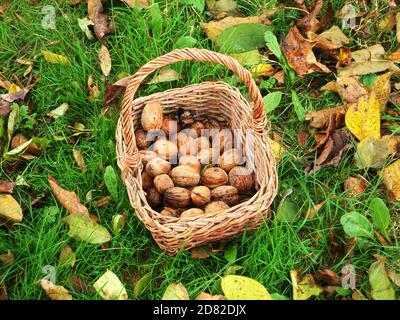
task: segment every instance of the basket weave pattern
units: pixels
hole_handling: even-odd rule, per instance
[[[121,170],[121,177],[126,186],[131,204],[139,218],[150,232],[160,248],[171,254],[175,254],[182,249],[186,250],[202,244],[228,238],[258,226],[269,217],[269,207],[276,194],[277,186],[277,176],[274,157],[269,143],[267,139],[267,123],[261,94],[250,73],[234,59],[219,53],[201,49],[182,49],[173,51],[149,62],[138,70],[131,78],[122,102],[122,110],[118,123],[116,135],[118,164]],[[186,218],[177,218],[162,215],[151,208],[146,199],[146,193],[142,187],[141,173],[143,169],[140,154],[135,142],[135,130],[139,129],[141,113],[145,105],[151,101],[156,101],[162,104],[165,115],[173,112],[180,108],[194,112],[200,117],[204,115],[208,118],[224,119],[229,123],[229,127],[239,129],[243,132],[248,129],[252,129],[254,133],[254,168],[257,191],[251,198],[237,205],[219,213]],[[135,99],[135,94],[146,77],[161,67],[185,60],[219,63],[232,71],[246,84],[253,102],[251,104],[244,99],[239,90],[223,82],[206,82],[153,94]]]

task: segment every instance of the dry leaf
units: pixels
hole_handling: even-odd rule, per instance
[[[349,41],[348,37],[344,34],[340,28],[336,26],[332,26],[331,28],[320,34],[318,35],[321,37],[329,40],[334,44],[342,46],[343,44],[347,44],[350,42]]]
[[[0,301],[3,301],[8,300],[8,294],[7,289],[4,282],[0,284]],[[0,9],[0,16],[1,14],[1,7]]]
[[[147,83],[149,84],[153,84],[178,80],[181,78],[179,74],[174,70],[170,68],[162,68],[158,74],[152,80]]]
[[[50,111],[47,115],[47,116],[51,117],[56,120],[57,119],[65,115],[69,108],[69,107],[68,103],[62,103],[61,105],[53,110]]]
[[[305,145],[310,135],[309,134],[303,127],[300,132],[297,133],[297,139],[298,143],[302,148]]]
[[[282,69],[281,71],[276,72],[273,76],[276,80],[278,84],[284,84],[285,82],[285,73]]]
[[[341,77],[349,76],[347,77],[355,76],[364,75],[372,73],[377,73],[382,72],[387,70],[392,71],[397,75],[400,74],[400,69],[391,61],[387,60],[378,60],[374,61],[369,61],[355,62],[348,66],[342,68],[338,68],[338,76]]]
[[[101,68],[103,75],[107,77],[110,75],[111,67],[112,64],[111,59],[108,48],[106,46],[102,45],[99,51],[98,56],[100,63]]]
[[[66,56],[53,53],[45,50],[41,50],[41,52],[47,62],[54,64],[60,64],[65,65],[70,64],[70,62]]]
[[[95,283],[93,286],[100,296],[105,300],[128,300],[128,295],[125,288],[119,279],[114,273],[109,270],[107,270]]]
[[[74,148],[73,151],[73,156],[76,163],[82,172],[86,172],[87,170],[86,164],[83,157],[82,152],[81,154],[80,150]]]
[[[221,295],[212,295],[208,293],[204,292],[201,292],[196,298],[195,300],[226,300],[225,296]]]
[[[281,48],[288,61],[289,65],[295,70],[298,76],[302,78],[309,73],[316,72],[321,72],[330,73],[330,70],[326,66],[322,64],[317,61],[312,50],[315,45],[311,42],[303,38],[299,31],[296,27],[292,27],[281,45]]]
[[[275,72],[274,67],[273,69],[272,65],[264,63],[265,64],[258,64],[252,67],[250,71],[252,75],[257,77],[268,76],[272,76]]]
[[[388,58],[389,60],[397,62],[400,62],[400,49],[398,49],[398,50],[389,55]]]
[[[380,107],[380,111],[381,113],[385,111],[386,105],[388,101],[391,90],[390,77],[391,79],[392,73],[393,72],[386,72],[385,74],[379,75],[373,84],[370,88],[370,91],[375,93],[376,96],[379,102]]]
[[[358,175],[355,177],[349,177],[344,183],[344,189],[347,197],[351,198],[357,196],[363,192],[367,186],[367,182],[363,176]]]
[[[323,1],[321,0],[316,0],[314,3],[312,10],[303,18],[297,22],[297,25],[300,31],[301,31],[305,34],[308,32],[315,32],[319,29],[321,25],[319,20],[316,18],[323,6]]]
[[[0,4],[0,16],[2,16],[7,9],[11,6],[11,1],[9,0],[8,1],[4,1],[4,2]]]
[[[367,95],[368,91],[364,87],[358,80],[356,77],[338,77],[335,82],[330,82],[321,88],[322,91],[328,90],[330,91],[337,92],[346,103],[352,103],[356,102],[363,96]]]
[[[93,76],[90,74],[88,77],[87,83],[87,87],[89,92],[88,100],[91,102],[98,101],[101,95],[101,93],[100,89],[95,83],[94,85]]]
[[[328,127],[330,119],[332,118],[332,115],[336,118],[344,116],[346,112],[346,110],[344,106],[338,106],[340,107],[335,107],[316,111],[312,111],[311,114],[308,111],[305,118],[305,120],[310,121],[311,119],[310,125],[311,127],[316,128],[324,128]]]
[[[359,50],[352,52],[352,57],[354,61],[359,62],[367,61],[372,60],[383,60],[385,55],[385,51],[384,47],[380,44],[376,44],[367,48]]]
[[[356,136],[358,140],[362,141],[366,138],[371,136],[376,139],[380,139],[380,115],[379,102],[374,92],[372,92],[369,96],[363,97],[356,103],[350,105],[346,113],[345,120],[346,125],[350,132]]]
[[[88,209],[84,205],[80,203],[80,199],[78,197],[75,192],[68,191],[60,187],[57,182],[53,177],[49,175],[48,177],[48,181],[52,190],[57,199],[70,214],[80,214],[89,216]]]
[[[273,140],[268,137],[268,140],[271,145],[271,148],[273,153],[275,157],[276,162],[280,162],[279,161],[285,152],[285,149],[277,142]]]
[[[84,293],[93,294],[94,292],[93,288],[91,286],[90,287],[86,281],[78,276],[72,276],[67,279],[68,286],[80,293]]]
[[[46,293],[51,300],[72,300],[72,296],[69,294],[68,290],[61,286],[56,285],[49,280],[45,279],[40,280],[40,284],[42,288]]]
[[[189,300],[189,295],[186,289],[182,283],[171,283],[166,289],[161,299],[162,300]]]
[[[236,25],[246,23],[263,23],[262,17],[258,16],[254,16],[250,17],[244,17],[246,18],[238,17],[227,17],[221,20],[217,21],[213,21],[206,23],[200,23],[201,28],[203,29],[207,36],[211,41],[215,42],[223,31],[227,28]]]
[[[14,188],[16,184],[17,183],[13,182],[0,181],[0,193],[5,193],[12,194],[13,192],[13,188]]]
[[[391,192],[396,200],[396,201],[400,201],[400,159],[399,159],[384,169],[382,173],[382,179],[385,186],[387,190]]]
[[[22,210],[19,204],[11,195],[5,194],[0,194],[0,219],[2,219],[8,222],[14,223],[23,221],[22,220],[23,216]]]
[[[388,269],[387,272],[388,277],[389,277],[394,284],[398,287],[400,287],[400,274],[390,269]]]
[[[96,201],[95,204],[96,207],[101,207],[106,205],[110,203],[112,199],[112,196],[106,196]]]
[[[88,0],[88,11],[89,19],[93,22],[94,26],[94,30],[97,38],[100,40],[106,35],[114,32],[114,27],[112,21],[108,17],[108,16],[103,13],[104,8],[103,7],[101,0]]]
[[[0,94],[0,117],[6,117],[11,111],[10,107],[12,103],[23,103],[26,95],[29,91],[27,88],[23,88],[22,90],[14,93]]]
[[[5,264],[10,265],[15,262],[15,258],[13,254],[9,249],[7,254],[0,254],[0,262]]]
[[[74,267],[76,260],[76,256],[72,249],[69,245],[65,245],[62,249],[59,259],[61,265],[67,265],[73,267]]]
[[[90,32],[89,26],[93,26],[95,24],[87,18],[78,19],[78,24],[80,28],[84,33],[89,40],[95,39],[94,38],[91,31]]]
[[[381,140],[387,145],[389,154],[396,154],[399,152],[400,142],[400,136],[384,135]]]
[[[191,257],[194,259],[205,259],[210,257],[210,253],[208,249],[208,248],[201,247],[197,247],[190,250],[191,254]]]
[[[313,296],[317,296],[323,292],[322,288],[315,284],[314,278],[310,273],[301,278],[298,270],[291,270],[290,273],[293,289],[293,300],[306,300]]]
[[[324,282],[329,285],[334,286],[340,285],[341,283],[341,279],[337,274],[337,273],[329,269],[323,269],[318,272],[318,274],[314,275],[314,279],[319,282]]]
[[[396,13],[389,13],[382,18],[377,25],[377,30],[381,32],[387,32],[391,31],[396,24]]]
[[[307,219],[312,219],[316,217],[317,212],[325,205],[325,201],[321,202],[322,203],[317,204],[311,208],[310,209],[310,210],[303,213],[303,216],[309,218]]]

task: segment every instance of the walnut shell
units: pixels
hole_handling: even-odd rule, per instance
[[[214,214],[219,213],[230,208],[225,202],[221,201],[215,201],[211,202],[204,208],[205,214],[209,214],[213,213]]]
[[[146,166],[148,162],[152,159],[157,157],[157,153],[153,151],[149,150],[141,150],[139,151],[141,158],[141,162],[142,162],[144,166]]]
[[[208,204],[211,200],[211,193],[210,189],[205,186],[195,186],[191,191],[191,199],[193,203],[195,206],[202,207]]]
[[[220,168],[214,167],[210,168],[209,168],[204,171],[201,177],[201,183],[211,189],[228,184],[228,175],[225,171]]]
[[[171,178],[166,174],[160,174],[162,175],[157,175],[154,179],[154,185],[158,192],[159,192],[162,194],[168,189],[174,187],[174,184]]]
[[[187,165],[179,165],[171,170],[170,175],[172,180],[176,185],[184,187],[190,187],[198,185],[200,181],[200,174],[196,170],[191,167]]]
[[[200,136],[201,136],[202,132],[205,128],[204,123],[200,121],[195,121],[191,126],[191,128],[195,129],[197,131],[197,135]]]
[[[204,211],[202,209],[196,208],[192,208],[183,212],[180,217],[183,218],[194,217],[199,216],[204,214]]]
[[[227,185],[225,186],[221,186],[214,188],[211,192],[211,197],[213,201],[222,201],[229,205],[229,206],[233,206],[239,203],[239,198],[238,191],[235,187]]]
[[[180,127],[177,121],[170,118],[164,118],[162,122],[161,130],[168,136],[171,136],[177,134],[180,129]]]
[[[148,146],[147,135],[146,131],[142,129],[138,129],[140,130],[136,130],[135,135],[136,144],[138,148],[142,150],[147,149]]]
[[[219,151],[212,148],[207,148],[199,151],[199,152],[197,155],[197,157],[200,163],[204,165],[211,164],[217,164],[219,155]]]
[[[233,135],[231,130],[229,129],[224,129],[211,136],[211,140],[213,148],[219,150],[219,153],[223,153],[226,150],[230,150],[233,146]]]
[[[150,174],[150,175],[154,177],[158,175],[163,174],[169,173],[171,169],[171,164],[167,161],[159,157],[155,157],[150,160],[147,164],[145,168],[146,172]]]
[[[219,158],[218,163],[218,167],[219,167],[227,172],[228,172],[234,167],[240,165],[242,161],[242,157],[241,152],[237,149],[232,149],[225,151]]]
[[[147,195],[146,197],[149,204],[152,208],[159,206],[161,203],[162,198],[160,193],[153,187],[150,187],[147,191]]]
[[[195,143],[197,148],[197,153],[204,149],[209,149],[211,145],[210,144],[209,138],[204,136],[202,136],[195,139]]]
[[[205,128],[209,130],[214,129],[220,130],[222,127],[219,121],[214,119],[209,119],[205,121],[204,120],[204,124]]]
[[[184,208],[190,205],[190,191],[184,188],[180,187],[174,187],[165,191],[164,196],[164,201],[165,205],[174,208]]]
[[[192,136],[184,134],[182,131],[178,133],[177,138],[177,143],[179,151],[179,155],[181,156],[186,155],[196,155],[197,153],[197,143],[196,145],[195,140]]]
[[[178,153],[178,149],[177,145],[173,143],[166,139],[160,139],[155,142],[153,146],[153,150],[162,158],[168,160],[172,159],[176,157]]]
[[[141,117],[141,123],[143,128],[147,131],[154,129],[160,129],[162,125],[163,117],[163,109],[160,103],[156,102],[150,102],[145,105]]]
[[[142,181],[142,185],[143,189],[147,189],[153,186],[153,179],[151,175],[150,175],[145,171],[143,171],[141,175]]]
[[[172,208],[168,207],[164,207],[162,211],[160,213],[161,215],[173,217],[178,217],[179,215],[179,210]]]
[[[239,192],[242,192],[247,191],[252,189],[254,180],[252,174],[248,168],[241,166],[236,166],[229,171],[229,184],[237,188]]]
[[[186,155],[179,157],[179,165],[187,165],[193,168],[195,171],[200,172],[202,167],[197,157],[193,155]]]

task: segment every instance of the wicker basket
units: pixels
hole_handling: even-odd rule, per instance
[[[122,171],[121,176],[126,186],[130,201],[137,215],[151,233],[154,239],[162,250],[174,255],[181,250],[187,250],[203,244],[228,238],[259,226],[269,217],[269,207],[276,194],[277,186],[277,176],[274,156],[267,138],[266,128],[267,124],[262,96],[250,73],[234,59],[219,53],[201,49],[179,49],[157,58],[149,62],[139,69],[137,73],[132,76],[123,98],[122,109],[116,132],[118,165]],[[140,126],[140,118],[143,107],[150,101],[157,101],[163,105],[164,113],[171,113],[181,108],[212,117],[226,119],[231,128],[237,128],[243,130],[250,129],[254,130],[254,164],[256,192],[251,198],[221,213],[204,215],[196,217],[184,218],[166,217],[153,210],[146,201],[146,194],[142,187],[141,174],[143,167],[135,140],[135,130]],[[249,103],[243,98],[239,90],[223,82],[206,82],[153,94],[135,99],[135,94],[145,78],[158,69],[167,65],[187,60],[218,63],[230,69],[244,82],[248,89],[253,102]]]

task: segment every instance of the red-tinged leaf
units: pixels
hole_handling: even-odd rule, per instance
[[[13,192],[13,188],[14,188],[16,184],[17,183],[13,182],[0,181],[0,193],[5,193],[12,194]]]
[[[297,22],[297,25],[299,29],[300,30],[304,33],[306,33],[310,31],[315,32],[319,29],[321,25],[320,21],[316,18],[323,6],[323,1],[321,0],[316,0],[314,3],[312,10],[303,18]]]
[[[48,181],[53,192],[57,199],[70,214],[81,214],[89,216],[88,209],[84,205],[80,203],[80,199],[78,197],[75,192],[68,191],[60,187],[57,182],[53,177],[49,175],[48,177]]]
[[[88,0],[88,12],[89,18],[94,24],[94,30],[96,35],[99,40],[103,39],[106,35],[114,32],[114,27],[112,21],[108,17],[108,16],[103,13],[104,9],[101,0]]]
[[[0,94],[0,117],[6,117],[11,111],[10,107],[12,103],[16,102],[17,103],[23,103],[25,97],[29,90],[25,88],[17,92],[13,93],[4,94]]]

